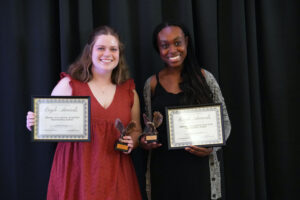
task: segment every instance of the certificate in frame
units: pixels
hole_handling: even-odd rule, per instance
[[[90,96],[32,96],[32,107],[35,114],[35,125],[33,128],[32,141],[39,142],[37,141],[48,142],[58,142],[67,141],[71,142],[82,141],[90,141]]]
[[[203,147],[224,146],[226,142],[224,138],[224,133],[222,108],[222,104],[205,104],[207,105],[186,106],[166,107],[166,118],[167,130],[168,146],[169,150],[175,149],[179,149],[187,147],[193,145]]]

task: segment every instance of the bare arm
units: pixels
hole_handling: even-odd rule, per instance
[[[70,78],[68,77],[64,77],[64,78],[59,81],[59,82],[54,88],[51,94],[51,96],[71,96],[72,94],[72,89],[69,83],[70,82]],[[32,111],[28,111],[26,119],[26,125],[27,129],[31,131],[32,129],[31,127],[35,125],[35,115]]]
[[[72,96],[72,89],[69,83],[70,83],[70,78],[68,77],[64,77],[64,78],[60,80],[58,84],[56,85],[52,91],[51,96]]]
[[[137,90],[133,90],[134,96],[134,103],[131,110],[131,119],[136,122],[136,130],[130,134],[134,142],[133,144],[135,149],[138,145],[138,139],[141,133],[142,129],[141,130],[140,117],[140,104],[138,95],[136,91]]]
[[[128,144],[129,149],[127,152],[123,152],[124,154],[128,154],[131,153],[132,150],[138,146],[138,139],[140,134],[141,134],[140,115],[140,107],[139,98],[137,93],[134,89],[133,91],[134,95],[134,102],[131,111],[131,121],[134,121],[135,123],[135,127],[125,136],[119,141],[123,142]]]

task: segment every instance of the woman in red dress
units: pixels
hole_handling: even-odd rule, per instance
[[[94,30],[89,39],[80,57],[69,67],[68,74],[62,72],[60,81],[53,90],[51,95],[56,96],[91,96],[91,142],[59,142],[57,146],[52,167],[48,187],[47,200],[53,200],[137,200],[141,199],[138,183],[133,165],[129,153],[138,145],[137,142],[141,130],[139,100],[133,80],[128,78],[128,73],[124,57],[123,46],[117,33],[107,26],[102,26]],[[126,127],[131,120],[136,121],[136,128],[120,141],[128,144],[129,150],[127,153],[121,152],[114,149],[114,145],[120,134],[114,124],[118,117]],[[27,127],[30,131],[34,123],[35,116],[33,112],[28,112],[27,117]]]

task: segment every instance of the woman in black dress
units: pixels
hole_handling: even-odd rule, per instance
[[[153,43],[154,47],[159,53],[161,58],[164,62],[165,66],[159,73],[152,76],[146,81],[144,92],[146,111],[149,119],[154,111],[158,111],[163,114],[164,118],[162,125],[158,129],[158,137],[159,143],[147,143],[144,136],[140,138],[140,145],[145,149],[152,149],[150,169],[151,179],[151,200],[171,200],[195,199],[204,200],[221,198],[221,186],[219,162],[216,155],[217,148],[207,148],[192,146],[177,150],[168,150],[167,135],[165,119],[165,106],[173,106],[203,104],[214,103],[222,103],[224,111],[225,133],[227,139],[230,132],[230,123],[224,101],[219,87],[212,74],[203,69],[199,66],[192,47],[190,34],[185,27],[179,24],[163,23],[156,27],[153,34]]]

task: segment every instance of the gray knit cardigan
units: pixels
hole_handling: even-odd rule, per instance
[[[217,82],[212,74],[206,70],[203,71],[206,73],[204,73],[206,81],[213,95],[213,101],[216,103],[221,103],[223,108],[224,131],[226,140],[227,140],[230,134],[231,129],[231,125],[226,107],[220,88]],[[221,197],[221,180],[220,167],[220,163],[217,157],[217,151],[221,148],[219,147],[214,147],[212,152],[209,156],[210,179],[211,189],[211,199],[217,199]],[[144,87],[144,91],[143,93],[145,105],[145,110],[146,114],[150,120],[152,120],[151,101],[151,90],[150,83],[151,77],[149,77],[146,81]],[[152,159],[148,159],[148,161],[150,160]],[[149,183],[149,179],[147,182]]]

